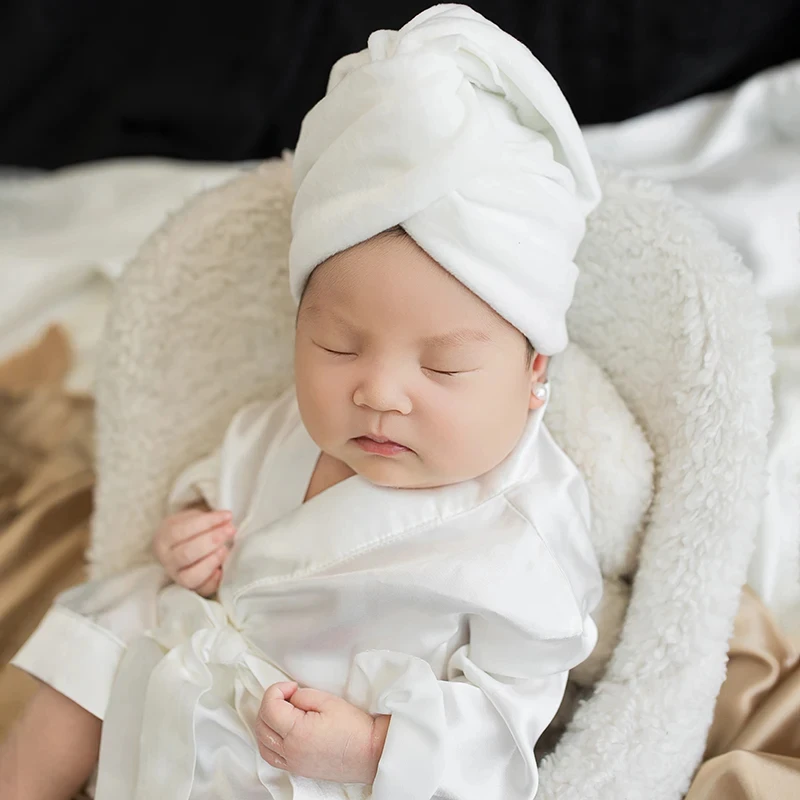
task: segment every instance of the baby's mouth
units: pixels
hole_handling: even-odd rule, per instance
[[[351,440],[365,452],[386,457],[396,456],[406,452],[410,452],[410,448],[384,437],[373,435],[366,435]]]

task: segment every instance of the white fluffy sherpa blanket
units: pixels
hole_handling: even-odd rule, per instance
[[[727,645],[753,539],[763,487],[766,438],[771,412],[769,381],[771,362],[765,314],[736,255],[692,209],[675,199],[666,188],[613,172],[602,173],[605,200],[590,219],[589,233],[577,259],[582,271],[570,320],[573,344],[554,366],[552,400],[546,423],[587,477],[594,507],[594,539],[606,580],[606,597],[598,615],[602,641],[590,662],[574,672],[568,700],[593,686],[589,699],[578,708],[557,745],[542,761],[539,799],[672,800],[683,794],[701,757],[716,695],[724,676]],[[290,382],[294,313],[287,280],[291,186],[289,165],[274,160],[194,199],[146,242],[121,279],[109,315],[97,376],[98,481],[90,558],[94,575],[107,574],[150,559],[149,545],[172,479],[186,463],[214,446],[235,409],[256,396],[273,396]]]

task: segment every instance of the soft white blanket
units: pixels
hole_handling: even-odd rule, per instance
[[[70,388],[87,391],[93,382],[96,346],[101,334],[113,281],[144,239],[170,213],[180,208],[190,196],[234,175],[241,167],[234,165],[192,164],[156,159],[99,162],[46,174],[32,171],[0,171],[0,358],[27,344],[45,325],[57,321],[67,326],[77,351],[76,367],[70,377]]]
[[[775,397],[775,420],[770,439],[768,491],[763,506],[762,523],[747,579],[792,633],[800,634],[800,224],[800,60],[757,75],[734,91],[701,97],[618,124],[584,128],[587,144],[595,156],[671,184],[677,194],[698,207],[741,252],[745,263],[752,271],[759,294],[766,299],[772,323],[776,365],[773,386]]]

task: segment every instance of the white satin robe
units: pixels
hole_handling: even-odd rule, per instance
[[[582,478],[542,425],[543,410],[532,413],[521,443],[501,465],[476,480],[434,490],[396,490],[377,487],[355,475],[302,504],[319,452],[300,420],[293,391],[272,405],[254,404],[237,413],[218,452],[188,469],[178,481],[170,501],[174,508],[202,495],[215,507],[232,509],[239,530],[215,601],[168,583],[160,567],[144,567],[76,587],[62,594],[13,662],[104,719],[97,800],[233,800],[373,797],[377,800],[514,800],[534,797],[538,782],[533,747],[560,705],[569,669],[586,658],[597,641],[591,614],[601,595],[601,577],[588,535],[588,496]],[[392,714],[384,751],[373,787],[311,781],[274,769],[260,758],[252,731],[265,688],[285,678],[342,696],[371,713]]]

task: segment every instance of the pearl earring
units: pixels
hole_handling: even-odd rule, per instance
[[[532,393],[535,398],[540,401],[544,401],[547,397],[548,389],[547,384],[541,383],[537,383],[534,387]]]

